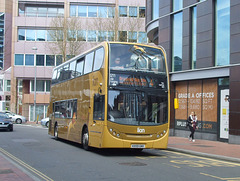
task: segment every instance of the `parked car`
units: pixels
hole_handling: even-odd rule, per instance
[[[0,116],[0,129],[5,129],[9,131],[13,131],[13,123],[11,118],[5,113],[2,113],[1,111]]]
[[[9,115],[9,117],[11,117],[13,122],[19,124],[25,123],[26,122],[26,118],[25,117],[14,113],[9,111],[4,111],[5,113]]]
[[[41,125],[48,127],[49,125],[49,117],[45,117],[47,118],[43,118],[41,121]]]

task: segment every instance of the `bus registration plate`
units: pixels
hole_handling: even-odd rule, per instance
[[[142,148],[140,149],[145,148],[145,145],[143,144],[133,144],[132,143],[131,148]]]

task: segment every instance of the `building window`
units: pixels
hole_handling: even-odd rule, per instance
[[[18,29],[18,40],[25,40],[25,29]]]
[[[46,66],[54,66],[55,62],[55,56],[53,55],[46,55]]]
[[[152,20],[154,20],[158,18],[159,18],[159,8],[160,8],[159,4],[159,0],[152,0]]]
[[[35,41],[35,30],[33,30],[27,29],[26,32],[26,40],[29,41]]]
[[[76,13],[77,11],[76,10],[77,6],[75,5],[71,5],[70,8],[70,16],[72,17],[76,17]]]
[[[177,11],[182,9],[183,7],[183,0],[173,0],[173,11]]]
[[[137,11],[137,7],[130,6],[129,9],[129,17],[137,17],[137,13],[138,15]]]
[[[56,55],[56,66],[60,65],[62,62],[62,55]]]
[[[64,10],[63,6],[54,7],[52,6],[50,7],[38,5],[40,7],[36,7],[32,5],[29,6],[29,3],[26,7],[26,5],[22,3],[17,4],[19,5],[19,16],[25,16],[23,15],[30,17],[51,17],[64,16]]]
[[[114,31],[108,31],[108,41],[114,41]]]
[[[44,66],[44,55],[36,55],[36,66]]]
[[[33,17],[37,16],[37,7],[28,7],[24,8],[26,9],[26,16]]]
[[[90,31],[92,30],[88,31],[88,42],[96,42],[96,31],[92,31],[94,30]]]
[[[34,55],[32,54],[26,54],[25,57],[25,66],[34,66]]]
[[[35,109],[36,113],[35,118],[33,118],[34,106],[35,105],[30,105],[30,109],[28,110],[30,110],[29,115],[30,113],[29,118],[29,120],[32,121],[37,120],[38,117],[38,121],[39,121],[45,117],[46,117],[47,111],[47,109],[48,105],[36,105]]]
[[[72,30],[68,30],[67,36],[67,40],[70,41],[76,41],[76,31]]]
[[[98,40],[99,42],[106,41],[107,41],[107,31],[98,31]]]
[[[24,55],[22,54],[15,54],[15,65],[23,65],[24,59]]]
[[[78,17],[87,17],[87,6],[78,6]]]
[[[119,36],[119,41],[122,42],[127,42],[127,31],[119,31],[118,38]]]
[[[192,10],[192,54],[191,52],[192,58],[192,69],[196,69],[196,60],[197,60],[196,56],[197,48],[196,49],[197,41],[197,7],[193,7]]]
[[[137,32],[129,32],[128,35],[128,42],[137,42]]]
[[[50,88],[51,82],[50,80],[36,80],[36,91],[39,92],[50,92]],[[31,90],[31,92],[34,92],[34,80],[31,80],[30,84]]]
[[[46,17],[47,15],[47,8],[45,7],[39,7],[38,10],[38,16],[41,17]]]
[[[119,6],[119,16],[122,17],[127,17],[127,6]]]
[[[107,18],[107,12],[108,14],[107,10],[108,8],[103,6],[99,6],[98,9],[98,17]]]
[[[97,6],[88,6],[88,17],[97,17]]]
[[[183,30],[182,21],[182,12],[178,13],[173,15],[173,32],[172,53],[172,71],[181,71],[182,69],[182,28]]]
[[[77,41],[86,41],[86,30],[80,30],[78,31],[77,32]]]
[[[56,37],[55,39],[56,35],[56,31],[54,30],[48,30],[47,33],[47,41],[56,41]]]
[[[5,80],[5,91],[6,91],[10,92],[11,90],[11,80]]]
[[[108,7],[108,17],[110,18],[114,18],[115,16],[115,7]]]
[[[44,30],[36,30],[36,34],[37,32],[36,37],[36,41],[45,41],[46,40],[45,35],[46,31]]]
[[[139,7],[139,18],[145,18],[145,7]]]
[[[147,43],[147,36],[146,32],[139,32],[138,35],[138,43]]]
[[[216,3],[216,13],[215,28],[216,26],[215,33],[215,65],[217,66],[228,65],[230,62],[230,0],[217,0]]]

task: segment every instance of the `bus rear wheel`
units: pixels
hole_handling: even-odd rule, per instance
[[[58,139],[58,127],[57,122],[54,127],[54,138],[57,139]]]
[[[84,128],[82,135],[82,143],[83,149],[88,151],[89,149],[89,144],[88,146],[89,141],[89,137],[88,130],[87,128]]]

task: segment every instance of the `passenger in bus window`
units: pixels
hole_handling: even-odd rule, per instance
[[[122,63],[120,58],[116,58],[112,64],[111,67],[116,68],[124,68],[124,64]]]

